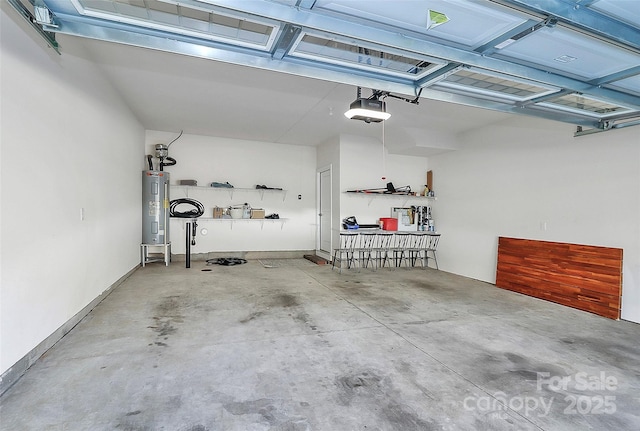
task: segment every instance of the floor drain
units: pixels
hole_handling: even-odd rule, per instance
[[[200,271],[208,272],[209,271],[213,271],[210,269],[203,269]]]

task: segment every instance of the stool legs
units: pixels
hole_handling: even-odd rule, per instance
[[[420,265],[424,268],[429,267],[429,259],[433,259],[437,270],[439,269],[437,260],[436,251],[440,234],[423,232],[390,232],[348,232],[340,233],[340,244],[338,248],[334,249],[332,267],[335,268],[336,262],[340,260],[340,273],[345,261],[348,269],[357,264],[359,271],[362,267],[366,268],[371,262],[374,270],[379,267],[384,267],[388,261],[390,269],[401,267],[404,260],[406,267]]]

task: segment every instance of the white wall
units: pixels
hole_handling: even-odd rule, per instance
[[[170,146],[169,155],[177,160],[177,165],[164,168],[171,176],[171,184],[177,184],[182,179],[196,179],[199,186],[208,186],[212,181],[232,183],[234,190],[209,188],[195,189],[172,187],[170,198],[190,197],[199,201],[205,206],[205,215],[198,222],[198,233],[195,246],[191,248],[191,253],[199,253],[233,251],[306,251],[315,249],[316,222],[315,199],[315,187],[316,151],[315,147],[278,144],[192,135],[184,135]],[[267,215],[277,213],[282,221],[222,220],[207,220],[203,218],[211,217],[213,206],[226,207],[247,202],[254,208],[264,208]],[[171,222],[172,253],[185,254],[184,220],[173,218]],[[146,131],[147,154],[155,154],[155,144],[169,144],[179,134],[156,131]],[[256,184],[285,189],[286,193],[260,192],[255,190]],[[177,210],[182,211],[192,208],[182,205]],[[204,237],[201,233],[202,227],[208,231]]]
[[[575,127],[561,123],[517,117],[513,119],[460,136],[464,149],[429,158],[429,163],[434,173],[434,188],[439,198],[433,210],[442,237],[438,253],[440,269],[493,283],[495,279],[498,236],[506,236],[622,248],[624,252],[622,319],[640,322],[640,128],[634,127],[574,138]]]
[[[59,38],[62,56],[45,47],[28,25],[3,3],[1,15],[1,111],[2,115],[1,142],[1,245],[2,249],[0,299],[0,369],[3,373],[139,263],[140,223],[140,172],[144,165],[144,130],[94,65],[84,59],[82,49],[74,38]],[[81,208],[86,218],[81,222]]]
[[[386,151],[383,158],[382,144],[380,140],[343,134],[340,141],[340,182],[341,192],[356,189],[385,188],[389,181],[397,188],[409,185],[412,191],[422,192],[426,183],[426,174],[428,170],[428,161],[427,157],[405,156],[390,154]],[[391,208],[418,205],[426,205],[426,199],[410,198],[403,196],[388,196],[341,193],[340,220],[353,215],[360,224],[377,224],[380,217],[391,217]]]

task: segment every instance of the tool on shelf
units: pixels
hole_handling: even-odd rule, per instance
[[[352,190],[348,190],[347,192],[354,193],[360,193],[383,194],[409,195],[413,194],[412,193],[410,185],[405,186],[397,188],[395,188],[392,182],[388,182],[386,188],[359,189]]]

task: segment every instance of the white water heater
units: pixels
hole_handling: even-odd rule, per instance
[[[153,245],[166,244],[170,242],[169,229],[170,206],[169,191],[169,173],[165,171],[156,171],[148,170],[142,172],[142,243]]]

